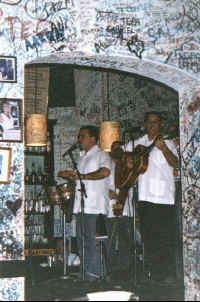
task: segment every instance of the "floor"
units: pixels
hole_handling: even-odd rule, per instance
[[[116,269],[111,276],[111,281],[106,281],[90,282],[76,279],[79,268],[78,266],[70,266],[64,271],[62,263],[54,265],[51,267],[43,267],[38,263],[28,264],[26,271],[26,293],[25,297],[26,301],[89,301],[87,294],[90,293],[104,291],[128,291],[132,293],[130,301],[184,301],[184,289],[182,283],[177,281],[172,285],[168,286],[157,283],[148,282],[143,283],[141,280],[141,275],[139,271],[137,275],[132,272],[132,277],[128,277],[126,272],[122,270]],[[117,301],[113,299],[112,301]]]

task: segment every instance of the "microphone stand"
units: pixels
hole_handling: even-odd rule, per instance
[[[133,240],[134,248],[134,285],[138,284],[137,283],[137,250],[136,233],[136,210],[137,194],[137,183],[134,183],[133,186],[133,195],[132,199],[133,209],[133,220],[134,236]]]
[[[63,250],[63,254],[64,260],[63,258],[64,272],[64,276],[63,274],[62,279],[67,279],[71,278],[67,275],[66,270],[67,263],[66,262],[66,214],[64,210],[65,209],[62,209],[63,213],[63,243],[64,247]]]
[[[85,185],[82,180],[81,177],[81,175],[77,167],[77,165],[74,159],[72,152],[68,152],[69,155],[73,164],[74,169],[76,172],[78,176],[80,182],[81,190],[81,227],[82,245],[82,279],[84,282],[85,278],[85,236],[84,219],[84,197],[87,198],[86,190],[85,189]]]
[[[133,212],[133,235],[134,253],[134,277],[133,275],[134,281],[134,285],[138,284],[137,283],[137,254],[136,231],[136,206],[138,190],[137,189],[137,182],[134,182],[132,186],[133,192],[132,200]],[[135,145],[133,137],[132,138],[132,152],[134,149]]]

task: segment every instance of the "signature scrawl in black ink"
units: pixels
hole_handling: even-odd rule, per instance
[[[141,59],[142,58],[142,54],[144,51],[144,42],[141,40],[139,40],[137,35],[133,35],[129,41],[127,41],[127,45],[130,52],[134,53],[135,55]]]

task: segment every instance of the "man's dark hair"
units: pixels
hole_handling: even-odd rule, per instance
[[[79,129],[82,130],[88,130],[88,134],[92,137],[96,137],[95,138],[97,144],[99,137],[99,128],[95,126],[91,125],[87,125],[83,126]]]
[[[122,144],[122,142],[118,140],[114,141],[113,142],[111,145],[111,150],[114,146],[114,148],[117,148],[121,146]]]
[[[122,148],[118,147],[113,150],[111,150],[110,155],[112,159],[117,160],[121,160],[124,154],[124,152]]]
[[[144,121],[145,123],[148,119],[150,115],[156,115],[158,117],[159,121],[162,121],[162,117],[161,112],[155,111],[148,111],[150,112],[146,112],[144,117]]]

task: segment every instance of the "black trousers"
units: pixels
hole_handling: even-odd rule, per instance
[[[154,204],[149,202],[145,202],[141,201],[143,202],[138,202],[138,210],[140,219],[140,223],[142,240],[144,244],[144,255],[145,269],[151,272],[152,278],[155,276],[161,276],[164,278],[168,276],[172,276],[175,277],[176,273],[176,251],[175,247],[176,243],[175,241],[176,236],[175,213],[175,205],[166,205]]]
[[[115,267],[116,268],[128,271],[126,272],[131,272],[132,265],[133,265],[132,261],[133,261],[132,257],[133,243],[133,217],[121,216],[120,217],[108,218],[106,220],[106,224],[109,241],[107,246],[108,252],[107,251],[108,257],[108,262],[110,271],[113,272]],[[118,254],[116,257],[116,247],[115,247],[117,238],[118,240]]]

